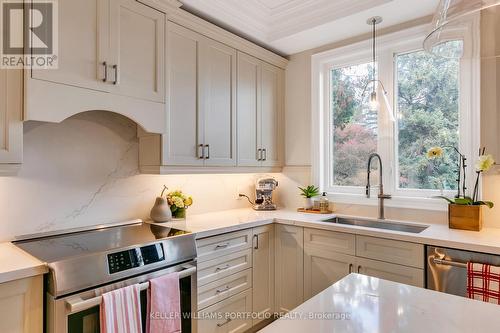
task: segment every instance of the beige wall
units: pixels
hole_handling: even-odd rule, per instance
[[[292,55],[286,71],[286,162],[288,166],[310,166],[311,158],[311,76],[311,56],[316,53],[354,43],[370,38],[368,34]],[[500,103],[500,64],[494,72],[486,71],[492,74],[498,73],[497,77],[482,83],[493,96],[487,119],[481,119],[482,124],[482,144],[491,148],[500,162],[500,145],[498,133],[500,128],[500,118],[497,114]],[[483,177],[483,198],[495,202],[498,206],[490,210],[485,207],[485,225],[500,228],[500,172],[492,171]],[[393,208],[388,210],[388,215],[393,218],[410,219],[423,221],[428,220],[445,223],[447,219],[446,212],[432,211],[404,210]],[[376,215],[375,207],[371,206],[345,205],[338,205],[338,212],[350,214]],[[379,34],[381,35],[408,28],[429,22],[430,16],[393,27],[381,30]],[[300,168],[301,172],[308,174],[299,177],[296,172],[292,178],[303,184],[310,179],[310,169]],[[300,201],[289,201],[297,205]],[[500,63],[500,59],[496,59],[495,63]],[[483,116],[486,111],[482,111]]]

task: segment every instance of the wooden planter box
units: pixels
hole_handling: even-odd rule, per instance
[[[463,205],[449,204],[448,210],[449,224],[449,228],[456,229],[475,231],[481,231],[483,222],[482,205]]]

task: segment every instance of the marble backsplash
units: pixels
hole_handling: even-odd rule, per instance
[[[0,242],[20,235],[141,218],[146,219],[155,198],[160,192],[164,183],[171,189],[181,189],[194,197],[194,203],[187,213],[192,214],[228,209],[249,207],[247,200],[237,200],[237,192],[243,192],[253,197],[254,183],[263,174],[187,175],[141,175],[138,170],[138,141],[136,137],[136,124],[125,117],[113,113],[96,111],[78,114],[59,124],[32,122],[26,122],[24,128],[24,163],[18,175],[11,177],[0,177]],[[280,183],[280,192],[287,192],[286,187],[295,186],[292,180],[281,174],[273,174]]]

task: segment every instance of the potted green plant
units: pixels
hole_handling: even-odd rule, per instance
[[[301,193],[300,193],[305,199],[305,203],[304,208],[307,209],[312,209],[313,207],[313,202],[312,198],[318,196],[320,192],[319,193],[319,188],[314,186],[315,185],[310,185],[306,187],[298,187]]]
[[[448,209],[449,227],[455,229],[470,230],[477,231],[481,230],[483,221],[482,208],[484,206],[491,208],[494,206],[494,202],[478,200],[478,186],[480,177],[482,173],[487,171],[493,166],[495,161],[491,155],[485,153],[485,148],[479,150],[479,158],[475,165],[476,173],[475,185],[471,196],[467,194],[467,190],[465,177],[467,164],[466,165],[467,158],[454,147],[448,147],[455,150],[459,157],[458,162],[458,170],[457,181],[458,185],[457,193],[454,198],[449,198],[441,195],[436,197],[449,201]],[[427,158],[431,160],[438,159],[443,156],[443,148],[439,147],[433,147],[427,151]]]

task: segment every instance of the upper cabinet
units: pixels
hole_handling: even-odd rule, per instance
[[[23,151],[23,127],[22,123],[23,89],[22,70],[6,69],[0,70],[0,175],[11,175],[16,173],[22,163]]]
[[[140,157],[141,169],[146,172],[158,172],[171,166],[214,167],[236,167],[236,50],[169,21],[167,32],[167,119],[165,132],[161,137],[144,133],[140,135]]]
[[[33,120],[59,122],[70,116],[80,112],[92,110],[105,110],[120,113],[132,119],[148,131],[159,133],[164,132],[165,112],[165,73],[164,67],[166,14],[133,0],[99,0],[73,1],[58,2],[59,27],[58,32],[58,69],[32,69],[26,80],[26,119]]]
[[[282,116],[283,98],[283,83],[284,75],[283,70],[246,54],[238,51],[238,68],[237,109],[238,157],[238,165],[245,166],[280,166],[282,161],[282,144],[281,140],[282,136],[281,130],[283,122]]]

